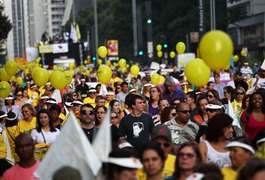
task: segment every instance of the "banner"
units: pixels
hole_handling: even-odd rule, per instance
[[[118,40],[108,40],[107,43],[108,55],[111,56],[118,56],[119,55],[118,48]]]
[[[101,166],[101,163],[99,159],[87,138],[80,126],[77,122],[77,120],[73,112],[71,112],[60,134],[50,148],[40,164],[39,168],[35,171],[34,175],[41,180],[49,180],[53,179],[53,174],[59,169],[65,166],[69,166],[78,169],[83,179],[93,179],[98,173]]]
[[[33,47],[30,47],[26,48],[26,56],[27,62],[31,62],[38,58],[39,57],[38,50],[37,48]]]
[[[53,52],[54,54],[59,53],[64,53],[68,52],[68,43],[63,43],[59,44],[54,44],[52,45],[53,49]]]
[[[52,45],[43,45],[39,46],[39,52],[40,54],[51,53],[53,52],[53,48]]]

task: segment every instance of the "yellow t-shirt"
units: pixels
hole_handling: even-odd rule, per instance
[[[19,121],[17,126],[16,133],[15,132],[16,137],[21,133],[25,132],[26,133],[31,133],[32,130],[36,128],[37,122],[37,121],[36,117],[33,117],[31,122],[28,122],[23,119]]]
[[[175,166],[176,156],[171,154],[168,154],[168,156],[165,162],[165,164],[162,172],[162,176],[165,178],[172,176],[175,170]],[[147,177],[145,172],[144,172],[143,168],[137,170],[137,179],[140,180],[146,180]]]
[[[91,104],[95,109],[95,99],[93,99],[89,97],[88,97],[84,99],[83,102],[85,104]]]
[[[2,136],[2,134],[0,134],[0,159],[6,159],[6,146],[4,142],[4,140]]]
[[[223,180],[235,180],[237,176],[237,171],[233,170],[232,167],[226,167],[221,169],[223,176]]]

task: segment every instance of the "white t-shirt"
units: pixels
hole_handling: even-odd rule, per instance
[[[36,143],[36,144],[40,144],[44,143],[44,139],[45,138],[47,144],[51,144],[55,141],[57,137],[60,133],[59,129],[56,128],[56,132],[46,132],[42,130],[42,133],[37,131],[36,129],[32,130],[31,135],[34,141],[35,139]],[[43,136],[42,134],[43,132]],[[42,137],[44,136],[44,138]]]
[[[259,78],[258,82],[257,83],[257,88],[265,88],[265,78]],[[251,83],[251,87],[253,87],[255,83],[257,80],[258,79],[254,78]]]

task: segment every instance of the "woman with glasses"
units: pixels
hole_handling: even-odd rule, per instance
[[[112,111],[110,115],[111,128],[112,140],[112,141],[115,145],[117,141],[118,143],[119,137],[118,132],[120,120],[119,117],[119,113]]]
[[[220,98],[218,91],[215,90],[215,89],[211,89],[207,91],[206,94],[208,101],[217,100],[221,99]]]
[[[235,93],[236,91],[236,96],[234,100],[231,104],[233,108],[235,114],[238,119],[239,120],[242,113],[242,103],[245,95],[245,91],[243,87],[238,87],[237,89],[236,87]]]
[[[38,114],[37,119],[37,127],[31,133],[31,135],[36,145],[37,144],[52,144],[56,139],[60,132],[59,129],[55,128],[51,119],[51,117],[50,112],[46,109],[41,109]]]
[[[36,111],[33,105],[27,103],[23,105],[21,109],[23,117],[18,123],[16,131],[16,136],[17,136],[21,133],[28,133],[30,134],[32,130],[36,128],[37,123],[36,116]]]
[[[249,137],[252,141],[255,138],[258,132],[265,129],[265,104],[264,106],[265,100],[264,95],[260,92],[254,92],[251,96],[249,100],[249,105],[246,111],[243,112],[241,116],[241,121],[240,119],[241,126],[248,138]]]
[[[195,170],[202,162],[202,158],[198,145],[194,144],[183,144],[178,150],[176,163],[175,168],[175,172],[172,178],[172,180],[186,180]]]
[[[26,102],[24,102],[22,97],[23,95],[23,90],[22,89],[18,89],[17,91],[16,89],[14,96],[15,94],[15,106],[16,104],[19,108],[20,107]]]

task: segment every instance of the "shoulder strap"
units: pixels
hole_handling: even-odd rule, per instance
[[[46,140],[44,135],[41,129],[41,133],[45,144],[46,144]]]

